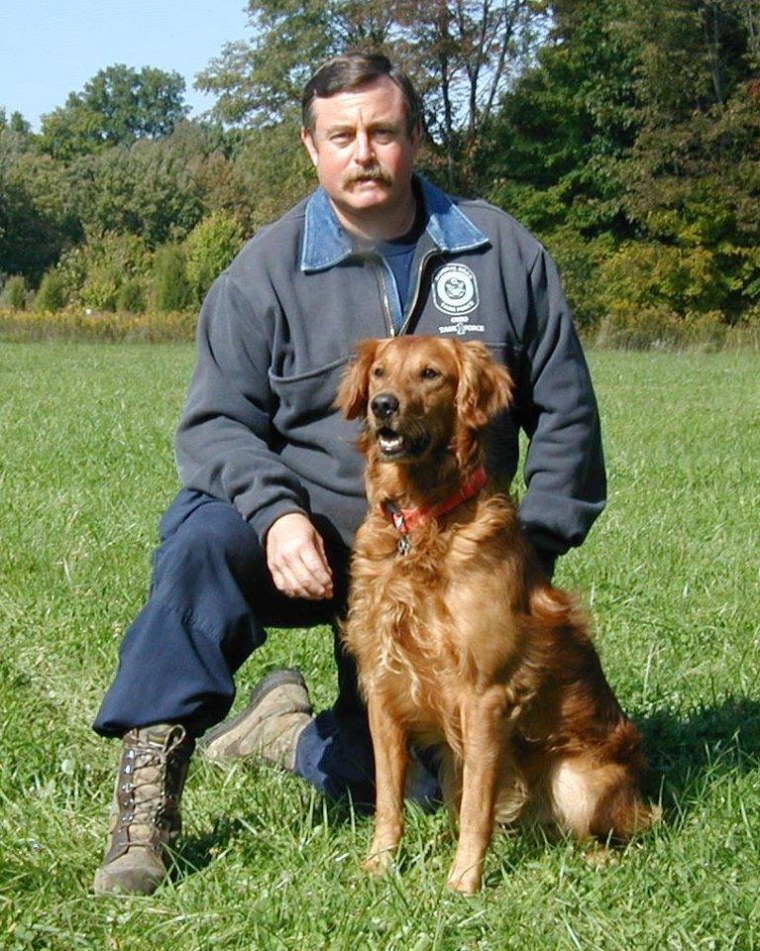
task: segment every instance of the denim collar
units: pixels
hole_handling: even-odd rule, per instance
[[[327,270],[349,257],[353,252],[353,246],[349,235],[341,228],[326,192],[321,187],[308,198],[305,214],[305,228],[301,264],[302,271],[306,273]],[[415,176],[415,182],[419,187],[423,198],[427,219],[426,232],[441,252],[458,253],[474,249],[488,243],[489,239],[465,216],[446,194],[421,177]]]

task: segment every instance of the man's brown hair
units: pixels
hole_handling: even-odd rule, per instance
[[[419,98],[409,77],[395,67],[385,55],[376,53],[350,53],[330,59],[318,68],[306,85],[301,98],[303,127],[313,134],[315,123],[313,104],[316,97],[326,98],[341,92],[352,91],[386,76],[402,91],[406,116],[407,134],[411,137],[419,125],[421,118],[421,107]]]

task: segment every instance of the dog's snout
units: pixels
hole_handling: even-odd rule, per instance
[[[387,419],[399,410],[399,401],[397,397],[390,393],[380,393],[372,399],[370,406],[373,413],[378,419],[385,420]]]

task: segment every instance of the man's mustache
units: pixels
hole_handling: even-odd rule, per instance
[[[375,181],[388,186],[392,185],[392,178],[390,174],[379,165],[373,165],[351,172],[347,173],[344,179],[344,184],[349,185],[353,183],[368,181]]]

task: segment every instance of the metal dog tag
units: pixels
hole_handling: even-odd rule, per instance
[[[399,537],[397,544],[397,550],[400,555],[406,555],[410,552],[411,548],[411,544],[408,535],[404,534]]]

